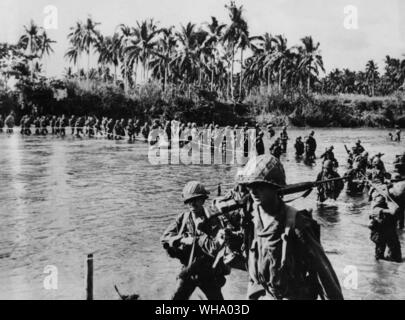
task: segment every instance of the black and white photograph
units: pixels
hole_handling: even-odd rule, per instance
[[[157,301],[151,318],[190,317],[192,313],[241,316],[253,311],[252,300],[405,300],[405,151],[403,131],[405,124],[405,2],[401,0],[113,0],[0,0],[0,300],[108,300]],[[201,301],[199,310],[186,306],[185,300]]]

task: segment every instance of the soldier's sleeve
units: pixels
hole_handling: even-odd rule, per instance
[[[319,236],[315,235],[314,226],[320,227],[315,220],[298,215],[301,217],[301,221],[297,220],[297,228],[299,225],[298,237],[301,241],[308,254],[311,267],[317,274],[320,292],[321,297],[327,300],[343,300],[343,295],[338,278],[322,246],[318,240]]]
[[[215,257],[220,250],[221,248],[213,237],[208,236],[210,235],[203,234],[198,237],[197,243],[198,245],[204,253],[210,256]]]
[[[161,242],[163,246],[168,245],[169,247],[173,247],[174,246],[176,241],[181,240],[179,239],[183,236],[179,234],[184,217],[184,213],[183,213],[179,215],[178,215],[175,221],[170,224],[167,228],[163,234],[161,238]]]

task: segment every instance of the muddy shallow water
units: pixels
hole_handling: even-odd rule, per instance
[[[0,275],[1,299],[31,298],[44,299],[83,299],[85,295],[85,258],[88,253],[94,253],[95,276],[95,299],[117,299],[112,285],[117,284],[123,292],[139,293],[143,299],[166,299],[171,295],[180,266],[177,261],[169,258],[160,245],[159,238],[166,227],[178,213],[185,209],[181,201],[181,189],[187,181],[197,179],[210,186],[215,195],[215,185],[220,182],[232,182],[237,167],[224,165],[207,166],[163,165],[157,166],[149,164],[146,144],[139,142],[132,144],[101,139],[85,139],[45,137],[21,137],[18,133],[10,137],[0,133]],[[405,264],[375,262],[367,224],[369,206],[366,197],[350,198],[343,193],[337,202],[319,206],[314,192],[307,199],[294,201],[294,207],[314,209],[314,216],[322,226],[322,242],[343,286],[345,299],[405,299]],[[330,144],[335,145],[335,153],[341,165],[338,172],[343,173],[346,155],[343,144],[352,145],[356,139],[361,139],[365,148],[371,152],[383,152],[387,170],[391,169],[395,154],[405,151],[403,145],[388,141],[388,130],[366,129],[316,129],[316,136],[319,146],[318,156]],[[313,168],[296,161],[293,148],[295,136],[307,134],[309,130],[289,130],[291,139],[287,156],[281,157],[286,169],[288,183],[314,180],[321,165],[319,160]],[[245,299],[247,275],[235,270],[229,277],[223,291],[226,299]],[[57,267],[58,290],[44,289],[45,269],[48,264]],[[350,289],[346,278],[350,270],[357,270],[358,289]],[[405,245],[404,234],[400,233],[401,245]],[[197,291],[192,298],[199,299],[202,295]]]

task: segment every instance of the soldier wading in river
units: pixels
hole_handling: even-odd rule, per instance
[[[274,299],[315,299],[319,297],[323,299],[343,299],[341,288],[337,277],[320,243],[320,227],[307,210],[299,211],[285,204],[277,191],[286,185],[285,173],[281,162],[272,155],[264,155],[250,159],[244,168],[238,172],[236,179],[238,183],[246,186],[253,201],[252,212],[254,227],[254,234],[249,253],[248,262],[248,268],[250,279],[248,290],[248,298],[253,299],[267,298]]]
[[[172,297],[173,300],[187,300],[198,286],[206,296],[208,300],[223,300],[221,289],[225,282],[225,275],[231,271],[221,262],[216,264],[215,269],[213,266],[217,255],[224,245],[225,241],[225,231],[221,228],[221,224],[218,218],[213,218],[207,219],[209,215],[203,205],[209,194],[201,183],[193,181],[186,184],[183,191],[183,195],[184,203],[189,205],[190,211],[180,214],[164,233],[161,239],[163,246],[171,257],[179,259],[183,266],[183,268],[178,278],[176,291]]]

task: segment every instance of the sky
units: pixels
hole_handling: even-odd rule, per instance
[[[339,68],[348,68],[354,70],[362,70],[370,59],[376,60],[382,72],[385,55],[405,59],[405,0],[243,0],[236,0],[236,5],[243,5],[244,10],[243,14],[249,25],[251,35],[259,35],[268,32],[272,34],[282,34],[287,37],[289,46],[297,45],[304,36],[311,35],[316,42],[320,42],[320,48],[324,61],[326,72]],[[57,29],[47,29],[48,36],[57,42],[54,46],[54,53],[44,61],[45,72],[51,76],[60,76],[69,63],[63,57],[68,47],[67,33],[77,20],[85,20],[89,15],[96,21],[101,23],[100,30],[105,35],[111,35],[119,24],[135,25],[137,21],[152,18],[163,26],[186,24],[190,21],[197,24],[210,21],[210,16],[215,16],[222,22],[227,23],[229,19],[225,6],[230,0],[54,0],[0,0],[0,42],[15,43],[23,32],[23,26],[28,24],[32,18],[41,27],[49,18],[49,13],[43,12],[48,5],[57,8]],[[345,25],[349,18],[349,13],[344,11],[346,6],[354,6],[357,10],[357,28],[347,29]],[[87,60],[83,60],[82,65],[87,65]]]

